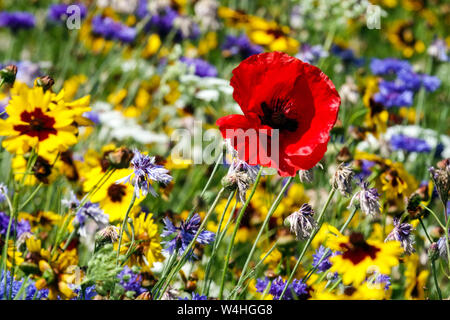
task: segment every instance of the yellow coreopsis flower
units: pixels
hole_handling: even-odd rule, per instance
[[[115,182],[127,176],[133,172],[132,169],[119,169],[114,171],[105,181],[95,193],[91,197],[90,201],[94,203],[99,203],[105,214],[108,214],[111,222],[123,219],[133,196],[134,189],[131,184],[117,183]],[[101,167],[96,167],[87,173],[86,180],[83,185],[83,190],[88,193],[105,173]],[[135,204],[136,205],[144,199],[141,197],[136,199]]]
[[[155,262],[163,261],[164,257],[162,254],[161,240],[158,231],[158,226],[155,224],[151,214],[146,214],[143,211],[133,218],[133,225],[135,236],[135,246],[131,249],[133,253],[127,262],[129,266],[137,265],[141,267],[144,272],[149,272]],[[129,245],[131,245],[131,239],[127,233],[124,233],[123,243],[128,244],[128,245],[121,246],[121,253],[124,254],[129,250]],[[128,228],[132,228],[129,224]]]
[[[416,38],[413,28],[414,24],[412,21],[404,21],[402,20],[394,22],[390,29],[389,27],[388,37],[389,41],[394,45],[394,47],[401,51],[406,58],[410,58],[412,56],[416,53],[420,53],[424,52],[426,48],[424,43]]]
[[[352,284],[357,285],[361,284],[366,278],[367,274],[377,271],[386,275],[390,274],[392,267],[399,264],[399,257],[403,251],[398,241],[383,242],[370,240],[365,240],[362,234],[358,233],[353,233],[349,236],[345,236],[341,235],[333,238],[329,238],[326,245],[331,249],[342,253],[329,258],[332,265],[329,272],[336,272],[342,276],[343,283],[346,285]]]
[[[65,104],[60,102],[55,104],[53,100],[55,95],[48,90],[45,93],[42,87],[29,88],[21,85],[19,90],[12,90],[12,96],[6,109],[6,111],[9,116],[6,120],[0,119],[0,135],[8,137],[2,143],[4,148],[13,153],[26,153],[35,147],[38,154],[44,156],[61,151],[65,151],[72,145],[77,144],[77,128],[72,125],[74,121],[74,114]]]
[[[419,268],[419,257],[417,254],[413,254],[405,257],[405,261],[406,269],[404,274],[405,276],[405,283],[406,287],[405,292],[405,298],[409,300],[425,300],[425,288],[430,273],[427,269],[421,270]]]

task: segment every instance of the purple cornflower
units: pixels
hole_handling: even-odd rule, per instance
[[[205,60],[198,58],[192,58],[182,57],[181,56],[180,61],[184,63],[189,67],[190,67],[194,68],[194,72],[196,76],[203,77],[216,77],[218,73],[216,68]]]
[[[98,113],[94,111],[90,111],[86,112],[82,115],[92,121],[95,124],[100,124],[100,117]]]
[[[437,90],[440,86],[441,84],[441,80],[438,78],[437,77],[424,74],[422,75],[420,75],[422,84],[427,91],[429,92],[433,92]]]
[[[381,210],[380,211],[379,194],[376,188],[369,188],[369,182],[361,182],[360,184],[361,190],[354,194],[349,205],[350,208],[353,204],[355,200],[357,200],[362,211],[367,215],[375,216],[380,214]]]
[[[0,300],[6,300],[8,296],[8,298],[14,299],[19,292],[22,286],[24,280],[17,280],[12,278],[10,271],[6,271],[6,273],[2,270],[0,278]],[[35,284],[32,280],[28,280],[26,288],[21,296],[16,298],[22,300],[30,300],[34,299],[38,300],[47,298],[48,294],[48,289],[37,290]],[[11,291],[11,297],[9,295]]]
[[[120,279],[119,283],[125,290],[126,291],[134,291],[136,296],[148,290],[142,288],[141,284],[142,280],[141,275],[138,273],[133,272],[132,269],[127,266],[124,266],[123,270],[118,274],[118,278]]]
[[[108,225],[109,220],[109,216],[105,214],[98,204],[87,201],[75,214],[74,223],[78,228],[78,233],[83,237],[87,236],[88,230],[88,221],[94,221],[97,225],[96,230],[102,229]],[[79,206],[80,202],[77,198],[73,192],[71,192],[70,200],[63,200],[63,204],[71,209],[75,209]]]
[[[0,203],[6,200],[6,197],[8,193],[8,189],[6,185],[4,183],[0,183]]]
[[[290,224],[290,232],[295,233],[297,240],[304,240],[308,238],[316,227],[317,224],[313,217],[314,215],[314,211],[312,207],[308,204],[304,203],[301,208],[290,215],[286,218],[286,222]]]
[[[394,150],[403,150],[407,152],[427,153],[431,151],[431,146],[424,140],[418,138],[410,137],[406,136],[402,134],[398,134],[396,135],[392,135],[390,142],[391,145]]]
[[[257,292],[262,293],[265,291],[269,283],[269,281],[267,277],[265,278],[263,278],[257,279],[255,286]]]
[[[174,20],[179,16],[177,12],[170,7],[166,7],[158,12],[157,14],[153,14],[149,22],[145,27],[146,30],[155,29],[160,36],[164,37],[168,35],[172,29],[174,25]],[[145,14],[141,8],[140,14]]]
[[[163,221],[164,221],[165,227],[161,237],[175,236],[170,240],[165,242],[165,250],[172,254],[176,249],[180,255],[183,254],[186,249],[194,238],[199,229],[201,220],[200,216],[196,212],[189,221],[182,221],[179,227],[175,227],[168,217],[165,217]],[[197,243],[202,244],[208,244],[214,241],[215,235],[214,233],[209,231],[203,230],[199,234],[196,240]],[[189,255],[193,252],[189,253]]]
[[[376,93],[374,97],[374,101],[383,105],[387,108],[395,107],[410,106],[413,104],[414,91],[410,90],[402,83],[394,81],[388,81],[382,80],[379,85],[379,92]]]
[[[331,49],[330,52],[335,55],[339,57],[345,65],[349,65],[353,64],[357,67],[361,67],[364,63],[364,59],[356,57],[355,52],[354,54],[353,50],[344,48],[338,45],[334,44]]]
[[[17,230],[15,229],[16,227],[15,219],[13,218],[10,230],[10,235],[14,234],[15,230],[17,233],[17,237],[20,237],[23,233],[27,232],[31,232],[31,230],[30,223],[26,220],[22,219],[17,222]],[[10,218],[11,217],[4,213],[5,212],[0,212],[0,234],[4,236],[6,235],[8,228]]]
[[[207,300],[207,296],[198,294],[199,293],[192,292],[191,295],[191,299],[187,298],[189,297],[181,298],[179,299],[181,300]]]
[[[438,61],[443,62],[449,62],[450,60],[450,59],[447,53],[448,49],[447,42],[443,39],[436,38],[429,47],[427,53],[431,56],[437,59]]]
[[[371,174],[372,173],[371,168],[375,166],[375,162],[363,159],[361,160],[360,161],[360,165],[359,170],[360,171],[356,172],[355,177],[357,180],[361,180],[361,181],[369,177]]]
[[[8,12],[4,11],[0,13],[0,27],[6,27],[10,28],[14,32],[15,32],[21,29],[32,29],[35,25],[35,19],[34,15],[28,12],[14,11],[16,12]]]
[[[308,289],[307,285],[300,280],[294,279],[286,291],[283,296],[283,300],[293,300],[295,293],[296,298],[300,299],[308,297]],[[269,292],[273,297],[274,300],[279,300],[282,293],[287,283],[279,276],[277,279],[273,280],[270,287]],[[266,280],[257,282],[257,292],[263,293],[268,283],[267,277]]]
[[[332,254],[331,250],[327,253],[327,248],[321,245],[316,251],[313,255],[313,262],[312,266],[317,268],[320,272],[324,272],[333,266],[329,260],[329,256],[330,258]],[[319,263],[319,262],[324,256],[325,254],[325,258]]]
[[[389,289],[391,285],[391,277],[387,275],[377,272],[376,272],[366,280],[369,285],[369,286],[382,284],[383,285],[384,283],[384,290],[389,290]]]
[[[412,67],[410,63],[405,60],[401,60],[393,58],[379,59],[375,58],[371,60],[370,67],[371,70],[374,75],[383,75],[396,74],[402,70],[408,71],[412,71]]]
[[[53,4],[49,7],[47,16],[50,21],[57,23],[65,22],[66,21],[68,17],[72,16],[76,12],[73,10],[73,6],[77,6],[79,10],[80,18],[80,19],[84,19],[86,17],[87,11],[86,7],[85,5],[80,3],[72,4],[67,4],[61,3],[59,4]]]
[[[316,64],[321,58],[326,57],[328,56],[328,52],[325,51],[321,45],[316,45],[312,46],[305,43],[301,45],[300,52],[295,56],[299,59],[305,62],[312,64]]]
[[[93,285],[85,288],[84,292],[84,296],[83,298],[83,293],[81,289],[77,288],[73,289],[74,293],[78,294],[76,295],[78,296],[71,299],[72,300],[92,300],[97,294],[95,285]]]
[[[151,157],[142,154],[135,148],[133,159],[131,160],[131,164],[133,167],[133,173],[115,182],[118,183],[132,183],[134,187],[135,194],[139,199],[141,191],[144,197],[150,192],[153,196],[157,197],[157,194],[149,181],[154,181],[159,182],[164,184],[168,184],[173,178],[169,175],[169,171],[162,166],[155,163],[155,157]]]
[[[386,237],[385,242],[390,241],[399,241],[404,250],[407,255],[409,255],[415,251],[414,246],[414,240],[412,236],[412,232],[414,229],[412,225],[407,223],[401,223],[400,219],[395,216],[393,220],[394,228],[390,234]]]
[[[243,59],[256,54],[263,52],[265,50],[260,46],[256,45],[250,42],[249,38],[244,34],[237,36],[231,35],[227,35],[224,44],[222,45],[222,49],[226,57],[227,56],[232,56],[239,55]]]
[[[127,26],[108,17],[96,16],[92,20],[92,32],[97,35],[101,36],[109,40],[118,40],[125,43],[130,43],[134,41],[137,34],[136,29]]]

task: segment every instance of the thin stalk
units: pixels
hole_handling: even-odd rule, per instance
[[[137,193],[133,192],[133,195],[127,210],[124,218],[122,224],[120,232],[118,246],[116,259],[116,263],[117,265],[119,264],[119,260],[120,252],[122,241],[124,230],[125,229],[129,214],[131,210],[134,205],[136,198],[136,194]]]
[[[256,238],[254,242],[250,252],[245,263],[240,277],[238,281],[238,286],[240,286],[241,285],[243,280],[243,276],[247,270],[248,267],[252,257],[256,249],[256,247],[270,219],[274,213],[277,208],[283,197],[285,192],[293,180],[293,177],[289,177],[282,189],[280,191],[277,197],[269,210]]]
[[[235,227],[228,247],[227,252],[224,263],[221,280],[219,296],[219,299],[222,299],[223,295],[224,285],[225,280],[226,272],[233,247],[235,238],[241,222],[243,216],[253,196],[256,191],[257,186],[259,183],[262,173],[263,168],[260,167],[258,174],[252,188],[250,195],[241,209],[235,223]]]

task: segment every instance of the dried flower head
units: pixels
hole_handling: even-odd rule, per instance
[[[314,211],[310,205],[305,203],[301,207],[298,211],[296,211],[286,218],[285,223],[289,224],[291,232],[295,234],[298,240],[304,240],[308,238],[316,227],[317,224],[313,217]]]
[[[353,206],[352,205],[356,199],[363,213],[364,212],[367,215],[375,216],[381,213],[380,209],[379,196],[380,196],[376,188],[369,188],[369,182],[363,182],[359,185],[361,186],[361,190],[356,193],[352,198],[349,206]]]
[[[395,217],[393,221],[394,225],[394,228],[388,236],[386,237],[385,242],[390,241],[399,241],[404,250],[406,254],[410,255],[411,253],[415,252],[414,246],[414,240],[412,236],[412,232],[414,229],[412,225],[407,223],[402,223],[399,218]]]
[[[338,167],[333,177],[331,182],[333,187],[334,188],[340,191],[340,193],[344,196],[350,196],[352,193],[352,184],[351,184],[354,173],[350,166],[344,163],[341,163]]]

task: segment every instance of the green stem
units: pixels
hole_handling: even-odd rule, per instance
[[[198,237],[203,230],[210,216],[217,204],[222,194],[225,190],[223,187],[219,192],[216,198],[211,207],[205,216],[194,237],[187,247],[184,251],[178,262],[169,274],[161,291],[163,295],[175,274],[179,271],[185,262],[185,259],[190,252],[196,242]]]
[[[326,202],[324,206],[321,211],[317,220],[317,227],[316,229],[311,235],[304,246],[302,251],[293,269],[290,274],[282,293],[281,294],[279,299],[280,301],[283,297],[297,270],[299,266],[301,261],[310,245],[312,241],[313,240],[320,229],[322,224],[322,219],[336,191],[335,187],[334,189],[333,187],[329,194]]]
[[[136,198],[136,194],[137,193],[133,192],[133,195],[127,210],[124,218],[122,224],[120,232],[118,246],[116,259],[116,263],[117,265],[119,264],[119,260],[120,252],[122,241],[124,230],[125,229],[129,214],[131,210],[134,205]]]
[[[252,257],[256,249],[256,247],[270,219],[276,210],[283,197],[285,192],[293,180],[293,177],[289,177],[285,184],[279,193],[277,197],[269,210],[268,214],[267,214],[265,219],[254,242],[250,252],[245,263],[240,277],[238,281],[238,286],[242,285],[243,280],[243,276],[247,270],[248,267]]]
[[[250,195],[241,209],[235,223],[235,225],[232,236],[227,249],[227,253],[224,262],[222,274],[219,295],[219,299],[221,300],[223,296],[224,285],[226,273],[228,266],[229,261],[234,244],[234,241],[241,222],[243,216],[253,196],[256,191],[257,186],[259,183],[262,173],[263,168],[261,167],[259,170],[258,174],[252,188]]]

